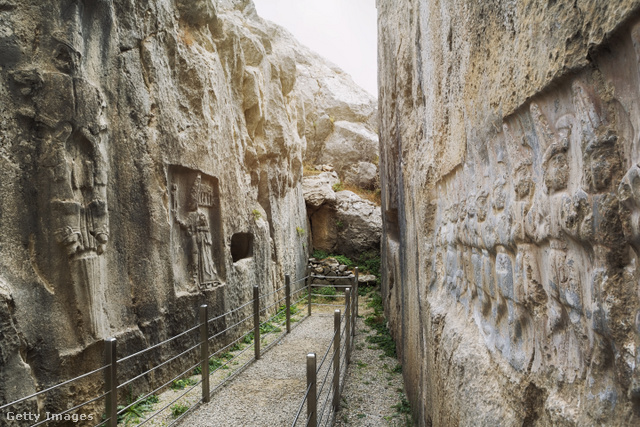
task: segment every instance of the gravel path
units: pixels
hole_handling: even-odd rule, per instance
[[[319,361],[325,353],[333,335],[333,318],[330,311],[314,308],[314,314],[299,324],[273,348],[261,356],[260,360],[255,362],[229,384],[214,395],[209,403],[203,405],[183,420],[179,425],[185,427],[205,426],[210,427],[251,426],[290,426],[298,409],[306,390],[306,354],[316,352]]]
[[[358,319],[355,345],[345,383],[345,387],[342,394],[342,407],[337,416],[335,426],[373,427],[378,426],[412,426],[410,415],[401,411],[408,411],[408,404],[405,398],[401,367],[396,359],[385,356],[384,353],[365,339],[374,334],[364,323],[367,312],[363,313],[361,304],[360,313],[362,317]]]
[[[209,403],[200,405],[177,424],[182,427],[272,427],[290,426],[306,391],[306,354],[315,352],[320,363],[333,336],[333,307],[314,306],[313,315],[296,325],[294,329],[257,361],[248,366],[244,371],[214,394]],[[364,320],[372,310],[367,307],[368,298],[361,296],[355,342],[341,400],[341,408],[336,417],[336,426],[411,426],[404,397],[401,369],[396,359],[385,356],[382,350],[367,341],[367,337],[376,334],[365,325]],[[319,371],[318,382],[322,381],[329,366],[328,360]],[[170,420],[172,415],[168,414],[152,425],[163,425]],[[297,425],[305,425],[306,405]],[[321,399],[320,408],[325,401],[326,393],[325,389],[320,395]],[[164,393],[161,401],[167,401],[173,395]],[[326,417],[320,425],[331,425]]]

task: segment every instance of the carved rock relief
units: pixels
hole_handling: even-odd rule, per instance
[[[10,73],[18,104],[18,117],[31,123],[32,135],[36,151],[35,183],[38,187],[38,214],[41,218],[42,234],[37,237],[41,244],[41,252],[51,254],[61,251],[64,257],[54,257],[59,263],[43,269],[56,287],[65,286],[69,280],[72,284],[72,292],[80,318],[79,326],[95,338],[103,338],[109,334],[109,324],[104,308],[106,276],[106,266],[103,256],[109,242],[109,222],[107,196],[108,165],[106,161],[108,146],[108,135],[105,98],[98,86],[87,79],[81,63],[82,46],[75,37],[67,37],[62,33],[55,33],[48,45],[52,48],[47,66],[37,63],[25,64]],[[50,263],[41,258],[40,263]]]
[[[177,293],[184,292],[191,293],[215,289],[223,284],[223,272],[222,253],[223,255],[219,188],[217,179],[197,171],[178,166],[169,166],[171,219],[172,228],[171,235],[171,242],[175,288]]]
[[[473,167],[462,168],[462,172],[448,176],[442,184],[452,196],[442,208],[437,242],[444,264],[442,285],[475,319],[489,348],[501,354],[518,371],[552,372],[569,383],[586,379],[594,372],[598,357],[615,359],[617,374],[640,379],[637,371],[639,329],[615,327],[621,322],[637,322],[638,313],[615,314],[616,299],[623,295],[633,300],[624,303],[637,307],[638,289],[636,266],[640,239],[640,165],[635,163],[623,174],[620,154],[626,141],[620,136],[610,101],[603,101],[601,80],[586,71],[551,94],[540,96],[505,120],[502,131],[488,141],[490,172],[483,179],[473,175]],[[467,163],[481,162],[470,154]],[[623,349],[614,339],[628,343]],[[620,275],[620,267],[629,273]]]

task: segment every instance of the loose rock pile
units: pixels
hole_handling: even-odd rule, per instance
[[[312,277],[312,284],[339,286],[342,285],[352,285],[355,276],[353,271],[346,265],[339,263],[336,258],[331,257],[320,260],[312,257],[309,260],[310,273]],[[363,286],[375,284],[376,280],[376,276],[368,274],[366,275],[359,275],[358,280],[358,285]]]

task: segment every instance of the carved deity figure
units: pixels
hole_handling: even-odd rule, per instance
[[[188,211],[186,217],[182,218],[179,216],[175,202],[177,199],[176,194],[177,188],[173,186],[174,198],[174,210],[173,215],[176,222],[183,229],[187,232],[190,242],[190,270],[193,283],[201,288],[208,288],[216,285],[220,283],[213,259],[212,245],[213,243],[207,214],[200,208],[200,204],[206,199],[212,201],[212,198],[209,191],[203,191],[202,177],[199,173],[195,180],[189,196]]]
[[[39,147],[38,163],[40,167],[38,177],[40,186],[39,201],[43,218],[47,218],[47,227],[66,254],[73,290],[84,327],[96,338],[102,338],[109,333],[104,307],[104,290],[106,279],[106,267],[101,256],[105,251],[109,238],[107,199],[107,186],[108,166],[106,160],[108,139],[105,98],[98,87],[88,80],[80,64],[83,47],[64,34],[58,34],[51,39],[53,47],[51,63],[58,70],[52,71],[42,70],[35,64],[11,73],[22,98],[18,114],[34,123],[34,138]]]

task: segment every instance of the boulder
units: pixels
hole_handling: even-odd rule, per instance
[[[318,175],[308,176],[304,177],[302,186],[305,202],[309,211],[313,212],[319,208],[322,204],[334,204],[336,197],[333,187],[339,180],[338,175],[334,172],[324,172]]]
[[[367,274],[363,275],[359,275],[358,279],[358,283],[366,285],[371,284],[375,284],[377,279],[375,275]]]
[[[375,132],[360,124],[342,120],[334,122],[334,129],[324,142],[324,145],[317,158],[318,162],[331,164],[336,170],[340,176],[344,175],[348,168],[361,162],[375,162],[378,156],[378,138]]]
[[[336,193],[336,227],[338,228],[337,245],[341,254],[351,257],[355,257],[361,253],[370,250],[379,250],[382,230],[382,220],[380,207],[350,191],[345,190]]]
[[[378,168],[374,163],[361,161],[348,167],[343,174],[345,182],[364,189],[371,190],[379,187],[379,177]]]

